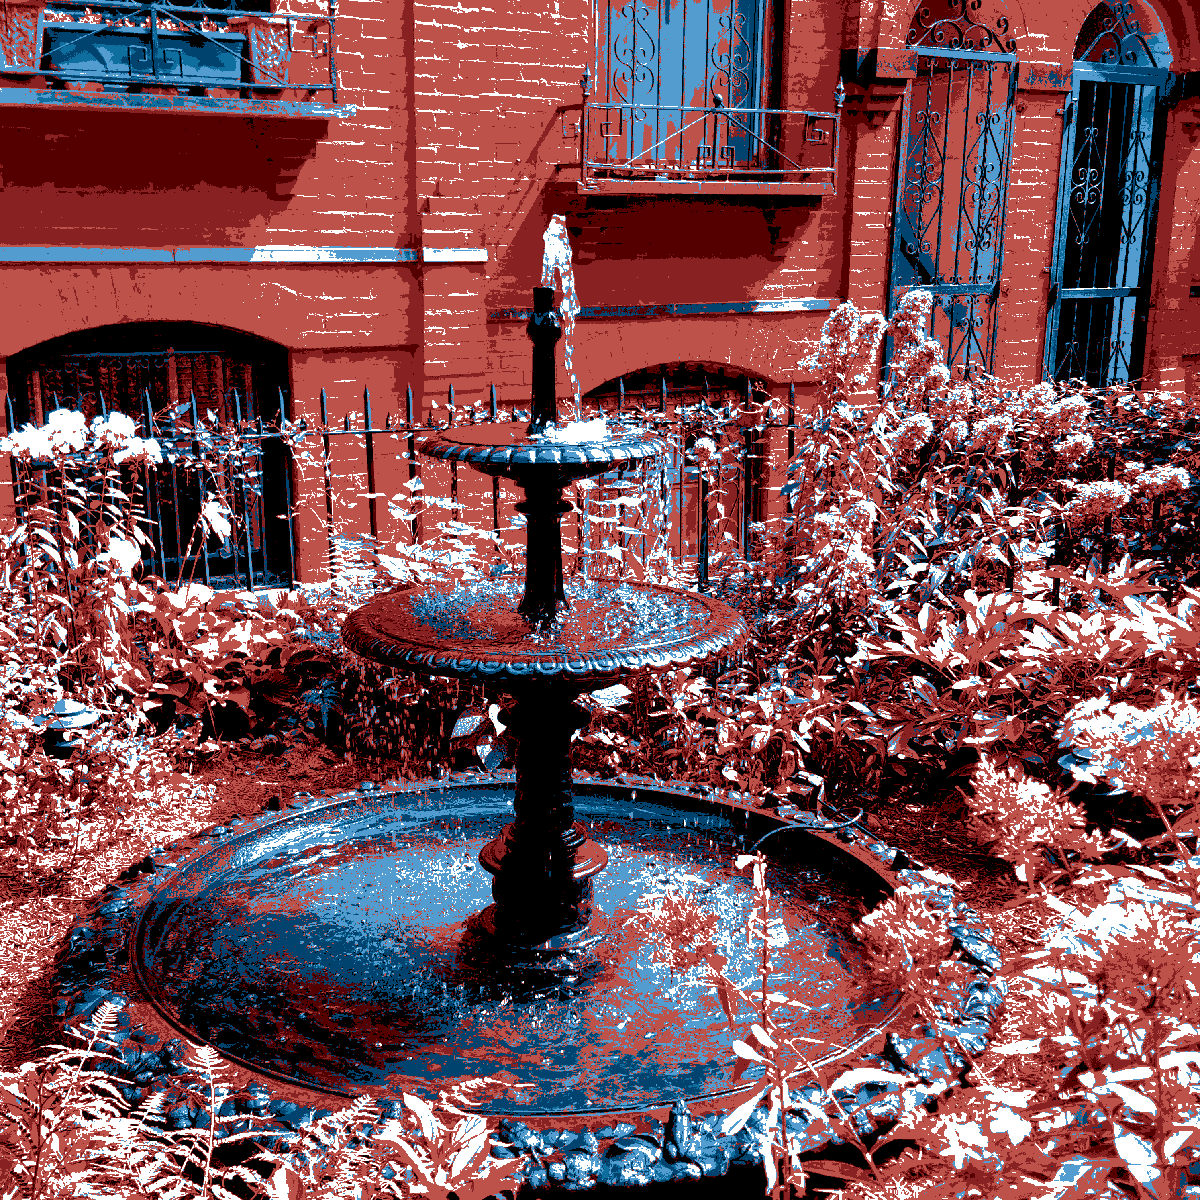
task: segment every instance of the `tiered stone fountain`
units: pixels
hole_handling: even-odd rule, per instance
[[[535,289],[532,421],[437,430],[422,444],[423,453],[511,479],[525,492],[527,571],[523,584],[501,579],[444,589],[409,585],[375,598],[346,620],[342,640],[352,653],[394,670],[481,681],[515,701],[502,718],[518,740],[515,775],[362,785],[350,794],[295,798],[289,809],[209,831],[155,852],[76,935],[60,973],[59,1013],[77,1018],[114,994],[126,1005],[135,1079],[175,1069],[154,1047],[180,1033],[213,1046],[277,1093],[270,1112],[296,1125],[338,1096],[374,1095],[384,1107],[405,1092],[433,1100],[453,1083],[487,1075],[505,1081],[507,1092],[479,1096],[478,1111],[507,1117],[500,1130],[515,1149],[583,1146],[577,1186],[722,1173],[734,1154],[715,1145],[675,1156],[624,1134],[653,1128],[686,1100],[698,1114],[730,1106],[762,1072],[753,1066],[737,1080],[731,1032],[709,981],[694,972],[674,977],[643,942],[632,917],[668,889],[685,890],[718,921],[718,944],[736,984],[757,987],[759,949],[745,937],[753,890],[732,860],[772,830],[796,828],[794,836],[770,839],[768,882],[780,905],[771,986],[802,1001],[787,1017],[789,1033],[807,1039],[814,1063],[845,1057],[881,1033],[901,1000],[869,983],[848,927],[896,882],[875,852],[698,787],[647,780],[572,781],[569,743],[588,715],[577,699],[641,668],[693,667],[735,654],[748,634],[740,615],[707,595],[645,584],[564,579],[559,524],[567,482],[656,456],[666,443],[642,430],[614,428],[602,439],[577,442],[555,421],[553,347],[559,333],[551,289]],[[528,1179],[547,1178],[535,1154]],[[748,1132],[741,1151],[752,1158],[757,1144]]]
[[[643,433],[621,431],[600,441],[560,441],[556,407],[554,353],[560,330],[551,287],[536,288],[528,332],[534,344],[532,412],[527,429],[511,423],[450,428],[423,443],[421,452],[513,480],[526,494],[516,508],[527,517],[527,560],[523,595],[488,584],[447,592],[436,585],[409,588],[377,598],[353,614],[343,627],[343,643],[358,654],[398,669],[484,682],[517,700],[502,718],[517,742],[514,820],[479,854],[479,862],[493,877],[494,904],[472,921],[472,931],[491,937],[496,951],[560,950],[588,940],[594,877],[606,867],[608,855],[574,816],[570,762],[571,736],[588,722],[588,711],[574,702],[579,695],[616,682],[640,667],[693,666],[738,650],[747,635],[745,623],[735,610],[706,596],[648,584],[629,584],[603,592],[594,586],[564,587],[559,517],[570,508],[561,495],[573,479],[600,474],[663,454],[667,443]]]
[[[252,1113],[291,1130],[345,1104],[331,1098],[372,1095],[387,1116],[404,1092],[433,1101],[455,1083],[490,1075],[507,1086],[478,1094],[477,1111],[497,1116],[495,1156],[523,1155],[527,1182],[563,1181],[571,1188],[720,1176],[740,1161],[758,1164],[768,1116],[761,1106],[746,1129],[724,1133],[719,1116],[756,1084],[760,1066],[734,1077],[733,1035],[707,981],[693,972],[675,977],[645,946],[631,917],[667,889],[685,890],[715,920],[728,977],[747,990],[758,986],[759,949],[745,937],[753,890],[731,860],[765,839],[779,920],[773,926],[771,989],[800,1002],[780,1022],[817,1064],[857,1056],[860,1065],[950,1080],[938,1036],[881,1039],[902,1001],[868,983],[848,926],[899,882],[926,890],[948,919],[954,947],[986,976],[1000,961],[972,913],[895,851],[847,828],[824,830],[688,786],[649,780],[571,781],[570,738],[586,717],[576,698],[640,667],[694,666],[736,652],[747,632],[739,615],[705,595],[653,586],[563,580],[559,527],[564,483],[658,454],[664,443],[632,429],[577,444],[556,429],[552,353],[558,330],[549,289],[537,289],[529,331],[536,347],[532,423],[447,429],[425,441],[423,452],[513,479],[525,492],[529,562],[523,590],[500,580],[445,591],[413,586],[378,597],[349,617],[342,636],[352,652],[396,669],[482,681],[515,699],[504,719],[519,739],[515,774],[379,785],[331,796],[299,794],[286,806],[161,847],[115,881],[73,930],[55,975],[55,1013],[76,1027],[106,999],[123,1008],[107,1069],[131,1105],[187,1067],[179,1035],[212,1045],[238,1066],[239,1095],[221,1106],[218,1136]],[[955,1026],[977,1054],[1002,994],[980,977],[968,992]],[[830,1126],[807,1110],[788,1119],[811,1154],[824,1153]],[[863,1090],[854,1099],[869,1127],[887,1125],[892,1108]],[[197,1124],[205,1114],[179,1105],[168,1113],[171,1125]],[[760,1190],[762,1175],[727,1187]]]

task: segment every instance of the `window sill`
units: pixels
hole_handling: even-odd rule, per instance
[[[599,178],[592,177],[587,183],[579,182],[578,189],[582,195],[690,195],[712,196],[735,195],[758,196],[768,195],[775,196],[836,195],[836,186],[827,181],[795,182],[742,181],[697,178],[689,179],[643,179]]]
[[[355,105],[338,105],[317,101],[284,101],[276,99],[247,99],[201,96],[111,92],[87,92],[71,90],[0,86],[0,104],[23,108],[52,107],[76,110],[113,110],[155,112],[182,112],[213,115],[262,116],[308,119],[352,118],[356,112]]]

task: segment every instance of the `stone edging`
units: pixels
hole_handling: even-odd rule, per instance
[[[664,1122],[652,1119],[597,1128],[533,1129],[523,1122],[501,1117],[493,1134],[492,1155],[499,1159],[525,1156],[524,1178],[532,1187],[559,1181],[566,1190],[584,1190],[600,1184],[629,1185],[724,1174],[733,1163],[761,1163],[760,1136],[768,1130],[768,1105],[761,1101],[742,1131],[721,1135],[721,1111],[693,1120],[685,1101],[677,1101]],[[131,1003],[119,988],[129,969],[128,940],[141,908],[151,897],[156,872],[177,866],[189,852],[236,832],[246,823],[234,816],[230,822],[153,851],[106,887],[92,913],[80,915],[55,963],[54,1017],[77,1028],[106,1000],[126,1011]],[[1002,962],[978,916],[949,890],[922,875],[902,852],[876,840],[853,821],[839,825],[838,839],[870,854],[905,885],[923,891],[932,906],[945,913],[954,948],[974,967],[976,975],[954,1020],[943,1023],[942,1034],[976,1057],[986,1049],[1006,988],[990,978]],[[867,1106],[855,1117],[861,1137],[871,1140],[886,1133],[907,1106],[930,1102],[964,1077],[966,1058],[952,1051],[949,1059],[934,1030],[926,1026],[919,1037],[903,1039],[890,1030],[843,1061],[845,1067],[905,1073],[913,1083],[902,1096],[900,1083],[869,1083],[838,1095],[847,1107]],[[185,1047],[179,1037],[164,1039],[132,1023],[128,1011],[119,1012],[115,1044],[106,1048],[121,1061],[90,1060],[83,1066],[107,1074],[128,1102],[135,1105],[176,1078],[193,1074],[184,1064]],[[218,1136],[247,1131],[257,1116],[262,1141],[268,1145],[330,1114],[275,1096],[255,1078],[247,1086],[251,1099],[226,1100],[218,1111]],[[796,1134],[807,1157],[818,1157],[841,1142],[827,1122],[789,1107],[789,1133]],[[623,776],[616,780],[583,780],[579,782],[612,783],[726,802],[695,787],[643,777]],[[509,783],[512,772],[487,773],[457,773],[432,787]],[[208,1126],[208,1112],[179,1104],[167,1111],[169,1127]],[[314,798],[300,792],[287,807],[296,810],[327,805],[356,793],[352,791]],[[363,791],[411,792],[430,789],[430,780],[411,784],[359,785]],[[403,1111],[398,1102],[382,1098],[375,1101],[385,1121]],[[814,1084],[794,1091],[812,1105],[820,1091]],[[785,816],[788,826],[822,829],[825,825]],[[269,810],[249,824],[278,819]]]

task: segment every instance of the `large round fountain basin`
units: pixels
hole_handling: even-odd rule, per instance
[[[576,816],[609,852],[608,868],[594,879],[596,943],[588,955],[517,966],[489,956],[467,923],[491,902],[491,878],[475,861],[480,850],[512,816],[510,787],[472,786],[425,793],[370,793],[293,814],[220,845],[180,868],[155,895],[138,925],[134,959],[144,988],[171,1023],[244,1064],[304,1086],[348,1095],[412,1092],[432,1098],[458,1080],[494,1075],[521,1086],[481,1105],[481,1112],[559,1113],[635,1109],[728,1093],[756,1077],[761,1066],[735,1081],[731,1031],[711,985],[697,968],[674,976],[630,919],[658,893],[681,889],[718,918],[717,944],[730,979],[747,990],[759,986],[759,949],[745,935],[754,889],[731,860],[750,846],[744,815],[701,802],[616,787],[576,788]],[[805,1038],[814,1062],[842,1056],[884,1027],[899,999],[869,984],[848,928],[869,906],[809,834],[798,831],[770,838],[768,882],[780,904],[769,987],[803,1003],[784,1020],[788,1032]],[[739,1034],[754,1017],[747,1008]]]

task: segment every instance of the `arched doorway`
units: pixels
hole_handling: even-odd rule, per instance
[[[916,74],[906,93],[899,141],[888,294],[888,317],[892,316],[904,294],[915,286],[932,292],[935,302],[930,319],[930,336],[944,345],[946,366],[968,373],[993,370],[1018,64],[1017,49],[1003,0],[931,0],[918,9],[906,41],[916,56]],[[884,350],[889,358],[892,349],[889,337]]]
[[[666,415],[673,448],[670,459],[659,464],[658,521],[666,523],[665,534],[670,552],[680,563],[695,569],[698,581],[707,584],[706,564],[731,545],[748,558],[753,556],[753,526],[764,520],[767,470],[767,440],[755,417],[745,416],[727,428],[721,438],[719,464],[706,478],[696,461],[696,441],[704,435],[704,409],[717,413],[759,406],[766,397],[763,380],[720,363],[676,362],[651,366],[608,381],[586,394],[585,409],[613,416],[619,411],[644,411]],[[591,505],[602,514],[606,504],[612,506],[628,483],[619,471],[598,478]],[[627,520],[613,527],[623,546],[645,529],[636,532]],[[646,544],[652,546],[655,533],[650,531]],[[599,540],[606,535],[600,525]]]
[[[1082,25],[1076,43],[1071,95],[1064,111],[1064,130],[1044,361],[1044,377],[1057,380],[1080,379],[1096,387],[1141,377],[1164,130],[1164,104],[1171,58],[1161,22],[1146,3],[1098,4]]]
[[[143,550],[143,569],[174,584],[191,578],[217,588],[289,588],[294,580],[290,463],[283,443],[268,433],[288,411],[288,362],[286,349],[261,338],[198,323],[146,322],[109,326],[55,338],[8,358],[9,395],[5,414],[9,429],[42,424],[56,407],[79,410],[89,422],[101,413],[119,411],[134,419],[141,436],[155,436],[164,447],[192,448],[193,418],[227,427],[241,421],[242,471],[230,470],[218,490],[236,518],[232,535],[225,538],[209,537],[202,550],[196,543],[186,555],[206,491],[214,491],[215,484],[166,461],[154,474],[155,484],[148,494],[151,544]],[[18,481],[18,505],[22,486],[32,486],[33,479]]]

